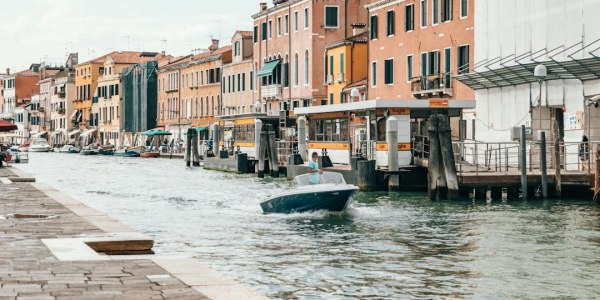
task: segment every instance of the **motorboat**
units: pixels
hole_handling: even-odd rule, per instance
[[[99,154],[99,150],[97,149],[85,149],[80,152],[81,155],[87,155],[85,156],[92,155],[97,155]]]
[[[143,158],[156,158],[160,157],[160,153],[158,152],[143,152],[139,155]]]
[[[78,147],[73,145],[68,145],[70,144],[66,145],[65,145],[58,149],[58,152],[61,153],[72,153],[70,154],[77,153],[78,153],[82,150]]]
[[[98,149],[99,154],[102,155],[114,155],[115,151],[115,150],[114,146],[110,145],[106,145],[108,146],[103,146]]]
[[[48,152],[52,151],[52,148],[45,139],[37,138],[33,140],[29,146],[29,152]]]
[[[30,141],[26,141],[25,143],[21,144],[18,148],[18,150],[24,152],[28,152],[29,148],[30,144],[31,145]]]
[[[28,153],[19,151],[20,150],[17,150],[12,153],[14,163],[23,164],[27,163],[29,162],[29,158]]]
[[[113,156],[122,157],[140,157],[140,153],[135,151],[131,151],[127,149],[123,150],[125,151],[118,151],[114,152]]]
[[[338,212],[347,209],[360,189],[354,185],[346,184],[342,174],[334,172],[325,172],[319,175],[320,184],[310,184],[310,178],[311,174],[300,175],[295,177],[290,189],[269,198],[260,204],[264,213],[296,213],[321,210],[334,211]]]

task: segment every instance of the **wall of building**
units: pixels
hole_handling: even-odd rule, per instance
[[[600,9],[600,3],[596,1],[575,1],[559,0],[545,1],[525,0],[513,2],[484,1],[477,1],[475,25],[475,61],[491,60],[495,58],[541,51],[537,61],[549,60],[548,55],[543,55],[543,49],[562,49],[583,41],[584,45],[600,39],[600,20],[596,14]],[[531,126],[536,130],[540,129],[538,114],[540,110],[534,109],[533,118],[529,113],[529,99],[536,105],[540,87],[535,83],[476,91],[477,105],[475,117],[476,138],[485,141],[510,141],[510,130],[514,127],[522,125]],[[567,124],[567,119],[587,114],[587,108],[583,106],[584,97],[600,94],[600,81],[590,81],[583,83],[578,80],[558,80],[545,83],[542,90],[542,104],[561,111],[564,105],[565,123],[565,142],[580,142],[582,135],[586,133],[589,125],[583,120],[574,124]],[[600,122],[591,118],[592,140],[600,140]],[[542,130],[549,130],[550,114],[543,114]],[[591,57],[587,51],[581,51],[572,57],[578,59]],[[560,61],[571,59],[565,54],[560,54],[553,57]],[[531,63],[531,56],[525,56],[520,63]],[[594,115],[600,115],[593,106],[590,111]],[[497,64],[488,66],[493,69],[502,67]],[[475,71],[486,70],[483,66]],[[515,65],[514,61],[504,65]]]

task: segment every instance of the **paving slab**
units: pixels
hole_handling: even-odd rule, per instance
[[[139,233],[98,211],[45,185],[15,181],[8,183],[4,179],[17,176],[28,178],[32,177],[21,172],[14,172],[13,168],[1,168],[0,173],[0,222],[0,273],[0,299],[169,299],[267,299],[250,289],[230,279],[226,279],[210,269],[188,258],[147,255],[109,256],[94,252],[85,241],[106,241],[149,238]]]

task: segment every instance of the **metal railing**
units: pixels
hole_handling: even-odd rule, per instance
[[[355,135],[351,137],[352,156],[359,156],[364,158],[368,160],[372,160],[376,159],[376,141],[372,141],[366,140],[359,135]]]
[[[484,142],[469,140],[463,141],[453,141],[453,149],[457,170],[461,174],[468,172],[497,172],[504,173],[519,172],[521,165],[521,142]],[[559,142],[558,147],[558,152],[561,170],[592,173],[595,169],[595,152],[600,146],[600,141],[592,141],[587,143],[577,142]],[[541,149],[541,143],[537,141],[526,141],[526,161],[528,172],[540,171]],[[418,158],[427,159],[429,155],[429,140],[427,136],[413,136],[413,156]],[[546,170],[556,170],[556,154],[554,141],[546,141]]]
[[[452,77],[450,73],[435,73],[437,74],[432,74],[413,77],[411,85],[411,92],[415,93],[430,92],[440,92],[451,93],[452,87]]]
[[[296,141],[287,141],[281,140],[276,142],[277,147],[277,151],[279,163],[280,166],[287,166],[289,159],[290,156],[294,154],[298,154],[298,142]]]

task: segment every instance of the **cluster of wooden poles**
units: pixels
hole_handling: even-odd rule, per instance
[[[185,160],[186,162],[186,166],[189,167],[192,165],[196,167],[200,167],[200,155],[198,146],[199,142],[198,137],[198,132],[193,128],[189,128],[187,132],[187,148]]]
[[[430,116],[426,126],[429,133],[429,141],[428,180],[428,195],[431,200],[441,199],[448,200],[456,200],[460,199],[459,186],[452,143],[450,123],[448,116],[441,114]]]

